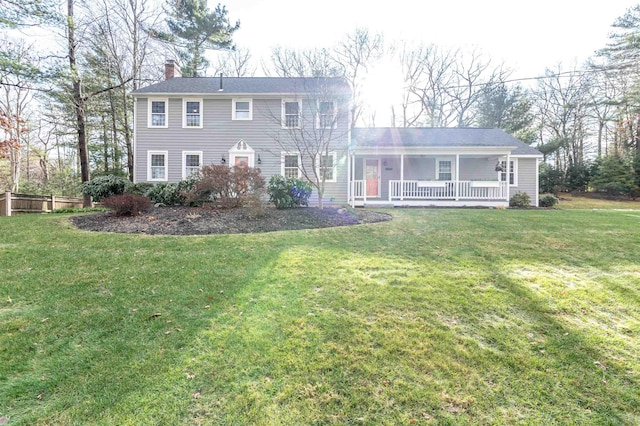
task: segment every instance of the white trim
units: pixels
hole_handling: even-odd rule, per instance
[[[194,129],[199,128],[203,128],[203,98],[182,98],[182,127],[185,128]],[[199,126],[187,126],[187,113],[186,108],[187,102],[200,102],[199,115]]]
[[[297,174],[296,178],[300,179],[301,175],[301,154],[298,152],[288,152],[283,151],[281,154],[280,158],[281,164],[281,175],[286,178],[285,169],[285,157],[288,156],[297,156]]]
[[[168,113],[169,105],[168,98],[149,98],[147,105],[147,128],[168,128]],[[165,122],[164,120],[164,125],[153,125],[152,115],[153,117],[152,108],[152,102],[164,102],[165,108],[164,116]]]
[[[534,206],[539,208],[539,175],[540,159],[536,158],[535,173],[535,179],[536,183],[535,194],[535,202]]]
[[[509,155],[508,160],[502,159],[499,160],[501,164],[503,163],[507,164],[507,169],[506,179],[509,183],[509,187],[518,187],[518,158],[514,158]],[[509,176],[511,172],[510,167],[510,162],[513,162],[513,176],[514,174],[513,185],[510,181]],[[501,178],[503,171],[498,172],[498,181],[502,182]]]
[[[138,164],[137,145],[137,122],[138,118],[137,109],[137,98],[134,97],[133,120],[133,130],[134,128],[133,135],[132,146],[134,155],[133,158],[134,165],[133,170],[133,183],[138,183],[137,178],[137,174],[138,170],[137,168]]]
[[[202,169],[203,163],[203,151],[182,151],[182,179],[184,179],[191,176],[187,174],[186,169],[186,159],[187,155],[198,155],[199,157],[199,169]]]
[[[301,129],[302,113],[302,103],[301,99],[295,98],[283,98],[281,101],[281,127],[284,129]],[[294,127],[286,126],[286,111],[285,107],[286,103],[298,103],[298,125]]]
[[[321,153],[323,154],[318,154],[317,163],[316,161],[317,167],[316,171],[318,175],[322,180],[320,162],[321,164],[321,158],[325,156],[329,156],[333,158],[332,175],[332,179],[327,179],[323,182],[328,183],[333,183],[337,182],[337,155],[335,151],[332,151],[327,154]]]
[[[168,151],[163,151],[151,150],[147,152],[147,180],[151,182],[159,182],[168,181]],[[151,165],[152,161],[151,160],[153,155],[164,155],[164,178],[161,179],[157,178],[152,178],[152,170]]]
[[[316,129],[337,129],[337,102],[334,100],[318,100],[316,106]],[[320,127],[320,105],[323,103],[332,103],[333,107],[331,121],[331,127],[324,126]]]
[[[243,139],[241,139],[231,147],[228,152],[229,158],[228,166],[231,167],[235,165],[235,161],[236,157],[248,157],[248,167],[254,167],[255,161],[255,150],[248,145]]]
[[[236,121],[248,121],[252,120],[253,114],[253,98],[232,98],[232,120]],[[243,103],[248,102],[249,104],[248,117],[237,117],[237,103],[241,102]],[[246,110],[242,110],[242,112],[246,112]]]

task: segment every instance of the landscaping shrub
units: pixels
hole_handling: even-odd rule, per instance
[[[154,203],[169,206],[189,204],[188,195],[193,189],[195,184],[199,181],[199,177],[195,176],[184,179],[177,183],[158,183],[148,190],[146,196],[150,198]]]
[[[147,196],[150,191],[154,186],[154,184],[149,182],[141,182],[139,183],[131,184],[126,188],[125,192],[129,194],[137,195],[142,196]]]
[[[270,179],[268,187],[269,201],[273,203],[279,209],[298,208],[296,207],[308,206],[308,201],[312,192],[312,187],[308,182],[295,178],[291,178],[287,179],[279,175],[275,175]]]
[[[98,201],[114,195],[122,195],[131,184],[131,182],[121,177],[112,175],[107,175],[94,178],[89,181],[82,184],[82,193],[86,195],[91,195],[94,201]]]
[[[215,203],[218,207],[227,208],[232,208],[239,207],[245,204],[247,198],[255,195],[259,196],[265,185],[264,179],[259,168],[254,168],[241,165],[229,167],[225,165],[210,165],[202,168],[199,179],[193,185],[189,191],[185,192],[187,202],[194,203]]]
[[[558,198],[550,194],[544,196],[539,199],[539,206],[542,207],[554,207],[558,202]]]
[[[151,206],[151,200],[146,197],[130,194],[125,194],[121,195],[116,195],[103,199],[102,203],[106,207],[114,211],[117,216],[136,216],[141,214],[150,210]]]
[[[530,197],[527,193],[523,192],[518,192],[512,196],[509,201],[509,206],[512,207],[526,208],[531,206],[531,201]]]

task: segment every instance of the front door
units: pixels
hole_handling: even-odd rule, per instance
[[[366,160],[365,165],[366,193],[367,197],[380,197],[379,188],[379,160]]]
[[[235,163],[234,165],[238,166],[242,165],[247,166],[249,165],[249,157],[247,156],[235,156]]]

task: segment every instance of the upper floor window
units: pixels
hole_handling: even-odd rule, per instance
[[[336,152],[331,152],[327,155],[319,155],[318,169],[320,177],[323,178],[325,182],[336,182]]]
[[[513,186],[517,186],[517,171],[516,173],[517,166],[517,162],[513,159],[509,161],[509,168],[508,172],[509,178],[509,185]],[[502,171],[499,172],[499,180],[502,182],[506,181],[507,177],[507,171],[506,162],[507,161],[503,160],[499,163],[501,164]]]
[[[300,123],[301,103],[299,100],[295,100],[285,99],[282,104],[282,128],[300,128]]]
[[[439,160],[438,162],[437,175],[436,179],[444,181],[452,181],[452,160]]]
[[[252,120],[252,99],[233,99],[232,104],[232,120]]]
[[[183,99],[183,109],[184,113],[183,120],[183,127],[202,128],[202,99]]]
[[[334,101],[320,101],[318,105],[316,128],[327,129],[336,128],[336,106]]]
[[[168,99],[149,99],[149,110],[148,127],[160,127],[167,128],[167,119]]]
[[[281,174],[286,178],[300,178],[300,155],[296,153],[295,154],[289,153],[282,153],[282,167]]]
[[[198,175],[202,166],[202,151],[183,151],[183,179],[193,175]]]

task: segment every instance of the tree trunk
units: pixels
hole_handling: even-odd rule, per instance
[[[74,19],[74,0],[68,0],[67,5],[68,16],[67,20],[68,38],[69,64],[72,81],[72,85],[74,105],[76,116],[76,122],[78,142],[78,150],[81,173],[81,180],[83,183],[90,180],[89,165],[89,159],[86,135],[85,100],[82,95],[80,77],[77,67],[76,58],[75,24]],[[92,201],[90,195],[86,194],[83,197],[83,207],[91,207]]]

